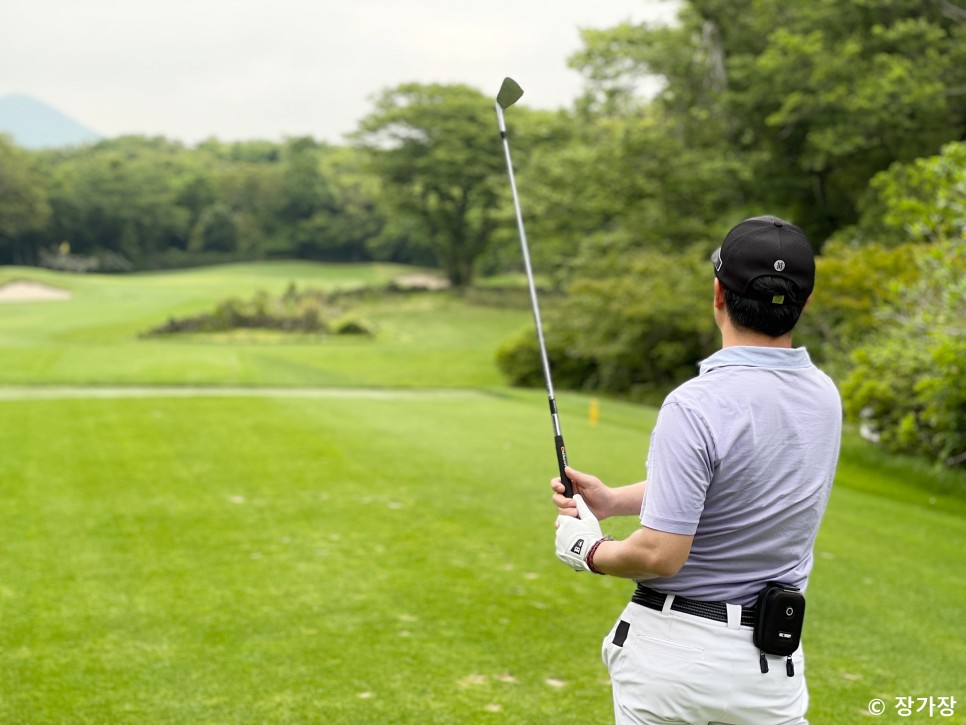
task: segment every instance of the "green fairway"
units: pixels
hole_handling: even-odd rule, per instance
[[[232,297],[249,298],[257,289],[278,295],[292,282],[300,288],[338,289],[384,283],[414,270],[392,265],[337,265],[265,263],[129,276],[73,275],[23,268],[0,268],[0,284],[10,279],[28,279],[68,289],[74,295],[70,301],[0,304],[0,384],[126,384],[168,384],[330,386],[472,386],[501,384],[492,355],[501,340],[528,320],[526,310],[475,307],[450,294],[397,296],[361,306],[361,314],[377,323],[376,339],[355,337],[285,338],[252,334],[229,340],[200,336],[142,339],[139,335],[171,318],[211,310],[218,301]]]
[[[382,331],[374,340],[235,343],[182,339],[144,342],[136,334],[153,320],[205,308],[224,296],[283,290],[289,282],[350,285],[390,279],[399,269],[270,264],[132,277],[34,277],[75,290],[71,302],[0,306],[0,436],[0,723],[604,723],[612,721],[609,684],[599,656],[599,642],[631,594],[633,583],[570,572],[555,559],[548,482],[555,470],[545,393],[503,388],[493,362],[495,344],[527,322],[529,312],[476,307],[451,296],[418,296],[367,311]],[[883,698],[892,717],[897,696],[966,698],[961,682],[966,666],[966,593],[961,583],[966,533],[963,475],[938,476],[912,463],[879,454],[850,436],[817,547],[805,639],[814,723],[865,722],[869,700]],[[654,409],[604,399],[599,426],[590,426],[587,395],[557,392],[571,462],[615,484],[641,479]],[[606,532],[623,536],[636,522],[604,522]],[[202,387],[152,390],[157,383]]]
[[[289,399],[81,400],[4,403],[0,420],[8,448],[25,452],[0,463],[5,488],[0,645],[4,682],[0,721],[58,722],[68,712],[87,722],[469,722],[497,703],[517,722],[536,722],[547,714],[562,722],[581,722],[555,684],[565,682],[567,697],[606,705],[607,689],[601,672],[583,676],[598,634],[627,593],[620,581],[604,582],[605,607],[586,618],[584,633],[561,638],[556,611],[589,605],[601,584],[569,575],[552,557],[552,512],[547,501],[547,438],[529,434],[542,420],[537,398],[460,393],[399,401],[344,398],[303,402]],[[637,431],[621,423],[608,432],[608,444],[634,449],[649,419],[642,413]],[[628,469],[613,475],[633,475],[637,457],[628,457]]]

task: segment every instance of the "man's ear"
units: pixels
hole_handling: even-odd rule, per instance
[[[724,289],[719,279],[715,278],[714,281],[714,305],[716,309],[725,309]]]

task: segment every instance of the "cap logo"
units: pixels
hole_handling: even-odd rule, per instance
[[[779,272],[783,271],[784,270],[786,265],[784,261],[779,259],[774,264],[774,269]]]

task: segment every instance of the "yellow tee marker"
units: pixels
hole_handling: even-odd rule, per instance
[[[588,414],[590,426],[595,427],[598,425],[600,417],[600,411],[599,400],[595,397],[590,399]]]

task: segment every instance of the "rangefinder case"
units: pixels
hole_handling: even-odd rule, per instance
[[[805,611],[805,598],[798,588],[777,582],[769,582],[758,596],[757,603],[756,623],[753,635],[754,644],[764,653],[784,656],[791,655],[799,647]]]

